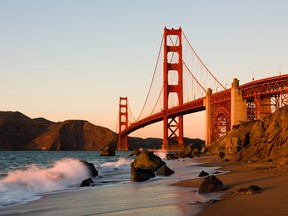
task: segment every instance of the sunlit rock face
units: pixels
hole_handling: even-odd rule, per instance
[[[213,143],[209,150],[209,151],[218,155],[220,151],[225,153],[225,158],[234,160],[250,162],[261,160],[266,160],[277,161],[287,163],[288,149],[288,105],[277,110],[273,113],[266,116],[259,120],[252,121],[243,123],[234,127],[225,137],[220,138]]]

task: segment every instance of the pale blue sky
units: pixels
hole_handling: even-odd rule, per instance
[[[136,116],[140,112],[151,80],[163,32],[164,26],[177,28],[181,26],[189,40],[204,62],[221,82],[229,85],[235,76],[243,83],[251,81],[253,72],[256,79],[277,75],[280,69],[282,73],[288,73],[288,2],[283,0],[216,0],[183,0],[179,1],[165,0],[152,1],[114,0],[91,0],[0,0],[0,111],[19,111],[33,118],[41,116],[54,121],[62,121],[68,119],[85,119],[97,125],[108,127],[115,132],[117,117],[119,96],[128,96],[130,105]],[[183,118],[186,123],[186,136],[204,138],[204,113]],[[161,123],[154,127],[134,133],[135,136],[162,136]]]

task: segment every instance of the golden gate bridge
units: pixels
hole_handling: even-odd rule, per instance
[[[222,85],[200,58],[188,40],[182,29],[167,29],[165,26],[153,75],[144,104],[139,115],[135,118],[130,108],[128,101],[128,97],[120,97],[119,103],[118,124],[118,150],[128,150],[128,135],[134,131],[151,124],[161,121],[163,121],[163,140],[162,149],[171,149],[172,143],[177,143],[178,149],[184,149],[183,136],[183,117],[187,114],[194,113],[205,110],[206,122],[206,146],[209,146],[215,140],[220,137],[225,135],[234,125],[242,121],[255,120],[274,111],[278,108],[288,104],[288,75],[286,74],[253,81],[239,86],[239,80],[234,79],[230,89]]]

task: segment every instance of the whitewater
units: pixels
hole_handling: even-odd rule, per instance
[[[175,174],[169,177],[156,177],[146,182],[136,183],[130,182],[130,164],[136,158],[129,156],[131,152],[116,152],[116,157],[101,157],[98,152],[93,151],[81,152],[41,152],[33,151],[31,152],[1,152],[0,167],[0,215],[104,215],[196,215],[200,210],[200,204],[205,204],[211,200],[220,199],[221,195],[219,193],[207,195],[198,194],[196,188],[189,188],[173,186],[170,185],[180,180],[195,178],[203,170],[211,174],[216,171],[217,167],[200,167],[195,159],[188,158],[171,161],[165,161],[165,153],[159,151],[158,156],[162,157],[168,166],[175,171]],[[93,164],[98,171],[99,176],[93,178],[94,186],[84,188],[80,187],[82,180],[89,178],[89,172],[80,160],[85,160]]]

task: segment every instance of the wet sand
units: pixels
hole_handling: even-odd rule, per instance
[[[223,199],[212,204],[203,205],[203,210],[199,214],[200,216],[221,215],[221,216],[228,215],[238,216],[243,215],[288,215],[288,205],[287,201],[288,195],[288,165],[281,165],[271,162],[241,163],[243,162],[226,162],[215,157],[211,156],[204,156],[199,158],[199,162],[206,163],[202,166],[218,166],[222,167],[221,170],[230,171],[229,173],[217,176],[228,189],[224,191]],[[258,194],[246,195],[232,195],[238,188],[246,188],[251,185],[256,185],[262,188],[262,192]],[[192,187],[199,187],[203,179],[199,179],[185,180],[175,184],[179,186]]]

